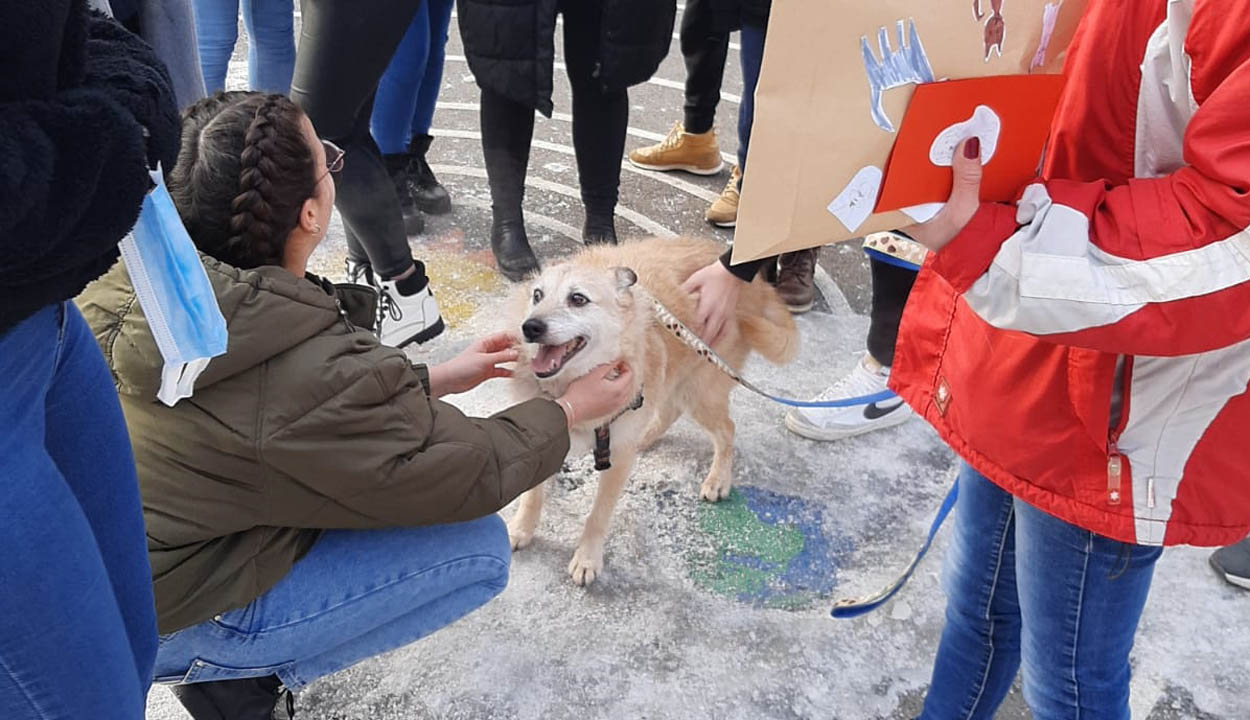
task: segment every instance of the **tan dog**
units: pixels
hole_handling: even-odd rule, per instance
[[[685,411],[710,434],[714,450],[712,465],[701,487],[701,497],[712,502],[727,497],[731,489],[734,424],[729,415],[729,396],[735,382],[662,327],[655,319],[651,297],[657,299],[689,327],[692,323],[697,301],[679,288],[694,272],[716,260],[722,250],[712,241],[689,239],[655,239],[590,249],[539,274],[515,303],[519,311],[511,327],[522,331],[525,340],[512,384],[518,401],[540,396],[558,398],[572,381],[600,365],[624,360],[632,370],[643,404],[616,417],[591,418],[572,428],[570,458],[585,455],[594,448],[594,429],[610,421],[610,468],[602,473],[593,507],[568,570],[575,583],[587,586],[602,572],[605,540],[612,512],[627,482],[637,453],[655,442]],[[741,289],[736,316],[714,348],[733,368],[741,368],[751,350],[778,364],[791,360],[798,348],[795,323],[771,286],[759,279]],[[541,485],[523,495],[508,528],[514,550],[531,543],[541,514],[544,489]]]

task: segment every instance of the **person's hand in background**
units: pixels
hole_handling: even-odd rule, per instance
[[[683,291],[697,296],[697,306],[694,331],[710,346],[714,346],[724,333],[731,319],[735,316],[738,299],[744,281],[734,275],[718,260],[696,272],[681,286]]]
[[[898,230],[923,245],[931,251],[938,252],[959,234],[980,208],[980,186],[982,175],[982,164],[980,158],[980,140],[976,137],[965,140],[956,150],[953,160],[953,186],[948,200],[936,216],[924,223],[911,225]]]
[[[429,368],[430,393],[432,397],[467,392],[489,379],[512,376],[512,371],[498,365],[518,360],[517,338],[509,333],[501,332],[478,340],[452,359]]]

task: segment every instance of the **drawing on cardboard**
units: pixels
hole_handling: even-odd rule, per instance
[[[867,36],[861,36],[861,48],[871,92],[871,112],[874,122],[885,131],[894,133],[895,127],[883,109],[882,100],[885,91],[915,83],[934,82],[934,75],[917,32],[914,20],[910,20],[906,29],[904,20],[898,20],[897,25],[898,50],[891,48],[887,28],[881,27],[878,32],[878,47],[881,57],[879,61],[870,47]]]
[[[1001,119],[992,109],[984,105],[978,105],[969,119],[949,126],[936,136],[929,150],[929,159],[935,166],[952,167],[955,147],[965,139],[976,136],[980,139],[982,165],[987,164],[994,155],[1001,130]]]
[[[982,0],[973,0],[973,10],[974,18],[979,22],[985,20],[984,32],[985,54],[984,59],[988,62],[991,53],[995,51],[1002,58],[1002,48],[1005,37],[1005,21],[1002,14],[1003,0],[990,0],[991,13],[987,21],[982,8]]]
[[[1056,2],[1048,2],[1043,9],[1043,20],[1042,31],[1038,47],[1031,61],[1029,69],[1030,72],[1044,65],[1049,44],[1055,28],[1058,15],[1063,0]]]
[[[854,232],[871,214],[881,187],[884,172],[876,166],[866,166],[861,168],[827,208],[849,231]]]

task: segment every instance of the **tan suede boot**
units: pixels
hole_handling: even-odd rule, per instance
[[[705,217],[708,222],[719,227],[731,228],[736,226],[736,221],[740,196],[738,185],[742,176],[738,166],[734,165],[732,169],[730,178],[720,196],[709,208],[705,213]]]
[[[723,165],[714,129],[701,134],[686,133],[682,124],[678,122],[661,143],[632,151],[629,155],[630,162],[640,168],[659,171],[681,170],[698,175],[713,175],[722,171]]]

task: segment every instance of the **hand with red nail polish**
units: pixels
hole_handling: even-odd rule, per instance
[[[953,181],[951,194],[940,212],[928,222],[912,225],[899,230],[934,252],[939,251],[959,234],[976,213],[980,206],[979,196],[982,171],[980,140],[975,136],[964,141],[953,157]]]

